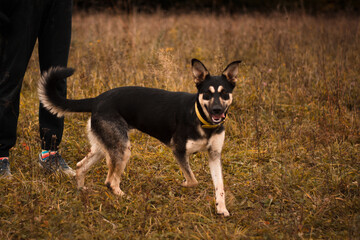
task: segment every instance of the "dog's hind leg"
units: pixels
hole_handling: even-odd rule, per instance
[[[91,131],[91,123],[89,120],[88,125],[88,137],[90,141],[91,145],[91,150],[82,160],[77,163],[76,177],[77,183],[77,187],[79,188],[83,188],[84,186],[85,176],[93,164],[94,164],[100,160],[104,157],[104,153],[101,147],[100,148],[101,144],[99,144],[98,139],[95,134]]]
[[[198,185],[198,181],[197,181],[193,172],[190,167],[189,162],[189,155],[185,153],[178,151],[176,151],[175,149],[174,154],[180,166],[185,178],[185,180],[182,184],[182,186],[187,187],[192,187]]]
[[[98,138],[104,148],[107,163],[108,167],[108,172],[107,177],[105,181],[106,186],[111,189],[113,193],[120,196],[124,194],[120,188],[120,179],[123,172],[130,157],[130,143],[128,137],[128,132],[129,128],[125,120],[118,114],[111,112],[111,114],[94,114],[91,121],[92,129]]]
[[[126,142],[120,142],[117,144],[117,148],[115,148],[109,149],[106,158],[109,170],[108,173],[105,183],[113,192],[115,194],[120,196],[124,195],[124,194],[120,188],[121,175],[122,175],[129,160],[131,154],[130,147],[130,142],[128,141]]]
[[[91,152],[86,155],[84,159],[77,163],[76,178],[77,182],[77,186],[79,189],[84,187],[85,176],[93,164],[94,164],[100,160],[104,157],[104,153],[100,150],[98,146],[94,145],[91,148]]]

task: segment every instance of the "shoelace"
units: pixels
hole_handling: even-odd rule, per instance
[[[60,155],[61,154],[56,154],[58,158],[59,165],[64,169],[68,169],[69,167],[65,161]]]
[[[59,164],[62,169],[68,169],[69,167],[65,161],[57,151],[55,154],[49,156],[53,162],[56,162],[54,163]]]

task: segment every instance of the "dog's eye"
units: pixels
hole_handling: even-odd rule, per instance
[[[211,96],[211,92],[209,91],[205,92],[203,95],[203,99],[206,100],[210,100]]]
[[[224,90],[220,92],[220,97],[225,100],[228,100],[229,98],[229,93],[228,93]]]

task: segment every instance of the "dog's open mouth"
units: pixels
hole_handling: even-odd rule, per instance
[[[225,119],[225,114],[223,113],[221,114],[217,114],[211,115],[211,118],[214,124],[215,122],[215,124],[219,123]]]

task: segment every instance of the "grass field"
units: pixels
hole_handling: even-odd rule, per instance
[[[195,154],[191,161],[191,165],[200,183],[197,187],[188,189],[180,186],[183,177],[169,149],[156,140],[136,131],[131,134],[132,155],[120,186],[127,196],[120,199],[109,192],[104,184],[107,170],[105,160],[94,167],[87,177],[88,192],[81,192],[76,189],[74,180],[60,175],[45,175],[37,165],[37,155],[40,150],[38,130],[38,98],[36,88],[39,77],[37,51],[32,55],[23,84],[17,144],[11,153],[11,167],[14,179],[0,181],[0,239],[313,239],[360,239],[360,18],[355,16],[315,17],[292,14],[221,16],[192,14],[184,15],[131,15],[79,14],[73,16],[73,33],[69,64],[78,70],[68,81],[68,96],[72,98],[93,97],[104,91],[117,86],[134,85],[154,87],[170,90],[196,92],[189,65],[191,58],[200,58],[212,74],[219,74],[229,62],[239,59],[243,60],[232,106],[226,126],[227,134],[222,158],[227,204],[231,217],[225,218],[215,215],[214,191],[208,167],[207,154]],[[72,168],[90,150],[84,129],[90,114],[74,114],[67,117],[61,152]]]

